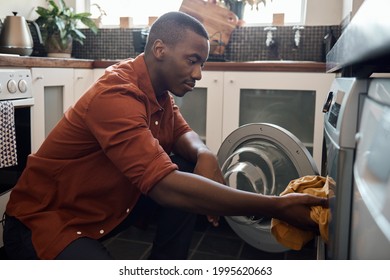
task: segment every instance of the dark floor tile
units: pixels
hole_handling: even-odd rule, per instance
[[[155,235],[156,227],[154,226],[150,226],[146,229],[140,229],[136,227],[131,226],[126,230],[118,234],[116,237],[117,238],[129,240],[152,243]]]
[[[284,252],[280,253],[272,253],[263,251],[253,247],[245,243],[245,244],[239,257],[239,259],[243,260],[247,259],[248,260],[281,260],[285,259],[285,254]]]
[[[192,250],[197,248],[204,234],[205,233],[199,232],[194,232],[193,235],[191,242],[190,249]]]
[[[236,238],[227,237],[218,235],[210,235],[206,234],[203,238],[198,248],[199,252],[219,255],[223,255],[235,259],[238,255],[240,250],[243,243],[240,239]]]
[[[133,260],[146,259],[148,256],[148,252],[151,248],[151,244],[149,243],[136,242],[114,238],[113,240],[106,245],[106,247],[114,258],[118,260]]]
[[[287,252],[286,253],[286,259],[293,260],[313,260],[317,259],[317,252],[315,239],[313,239],[304,246],[303,247],[302,249],[297,251],[295,250],[291,250]]]
[[[286,253],[286,259],[289,260],[316,260],[316,252],[312,250],[306,250],[296,251],[292,250],[287,252]]]
[[[210,253],[196,251],[191,254],[190,255],[189,259],[192,260],[228,260],[237,259],[230,256],[214,254],[210,254]]]

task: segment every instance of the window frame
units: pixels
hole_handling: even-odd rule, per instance
[[[284,25],[286,26],[305,25],[307,8],[307,1],[309,0],[300,0],[301,2],[300,17],[300,21],[296,22],[285,22]],[[86,12],[91,12],[91,6],[94,2],[94,0],[74,0],[76,1],[80,1],[84,2],[79,6],[83,8],[84,8]],[[245,26],[250,26],[248,27],[254,26],[258,26],[262,27],[267,26],[272,26],[273,22],[263,23],[265,22],[254,23],[248,22],[250,23],[245,23],[244,27]],[[119,23],[116,25],[103,25],[103,28],[114,28],[119,27]],[[147,26],[147,23],[140,25],[136,25],[133,27],[143,27]],[[244,20],[245,22],[245,17]]]

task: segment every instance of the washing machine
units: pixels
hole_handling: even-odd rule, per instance
[[[369,85],[368,96],[364,104],[361,123],[357,137],[357,143],[356,160],[354,166],[354,181],[352,207],[350,251],[350,259],[390,259],[390,78],[376,78],[371,80]]]
[[[277,125],[266,123],[254,123],[241,126],[230,134],[223,142],[218,152],[218,159],[227,185],[236,189],[267,195],[278,195],[284,190],[291,180],[308,175],[330,175],[340,187],[336,193],[337,199],[333,199],[332,214],[332,227],[331,244],[328,250],[331,258],[343,258],[343,252],[348,248],[342,248],[344,240],[350,236],[343,225],[349,222],[350,209],[349,208],[352,189],[352,173],[355,145],[354,137],[357,127],[361,96],[367,92],[366,80],[354,78],[336,78],[332,84],[328,96],[324,102],[324,123],[325,127],[324,152],[322,165],[324,170],[320,173],[310,153],[298,138],[289,131]],[[282,252],[290,250],[277,242],[270,231],[271,221],[265,217],[245,216],[230,216],[225,218],[231,228],[246,242],[257,249],[269,252]]]
[[[355,160],[356,146],[355,136],[358,130],[360,123],[363,105],[367,95],[368,79],[364,78],[348,77],[339,77],[334,80],[323,108],[324,116],[324,144],[321,175],[325,176],[329,176],[333,178],[335,182],[334,196],[329,198],[330,217],[328,228],[328,243],[323,245],[324,250],[317,254],[321,259],[348,259],[350,233],[352,189],[353,183],[353,165]]]
[[[223,142],[218,152],[218,159],[227,185],[236,189],[267,195],[279,195],[286,187],[291,180],[306,175],[311,175],[320,174],[312,157],[307,149],[296,136],[287,130],[277,125],[266,123],[254,123],[241,126],[232,132]],[[271,221],[269,218],[253,216],[228,216],[226,219],[231,228],[246,242],[256,248],[268,252],[283,252],[289,249],[279,244],[273,236],[270,230]]]

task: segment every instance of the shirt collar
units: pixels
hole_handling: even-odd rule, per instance
[[[157,99],[156,95],[153,88],[144,58],[144,54],[142,53],[135,58],[133,62],[133,66],[136,73],[138,77],[138,86],[142,92],[146,94],[152,106],[152,111],[153,113],[163,108],[169,96],[168,91],[167,91]]]

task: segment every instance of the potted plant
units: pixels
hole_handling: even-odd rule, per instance
[[[243,16],[244,10],[245,5],[248,4],[251,6],[251,9],[256,8],[256,10],[259,10],[259,6],[262,2],[265,6],[267,1],[268,0],[219,0],[223,2],[226,7],[230,10],[235,13],[240,20],[243,20]]]
[[[101,8],[101,6],[95,3],[91,5],[91,7],[95,6],[98,9],[99,15],[97,18],[92,18],[93,22],[94,21],[98,28],[100,28],[102,25],[102,20],[103,16],[107,16],[107,15],[104,9]]]
[[[39,16],[36,21],[40,28],[48,56],[55,57],[71,57],[73,40],[83,44],[86,37],[79,29],[78,25],[80,22],[92,30],[96,35],[98,29],[94,21],[90,18],[91,14],[89,13],[75,13],[72,7],[68,7],[63,0],[59,0],[59,5],[56,4],[54,0],[46,0],[48,4],[48,8],[38,6],[36,10]]]

